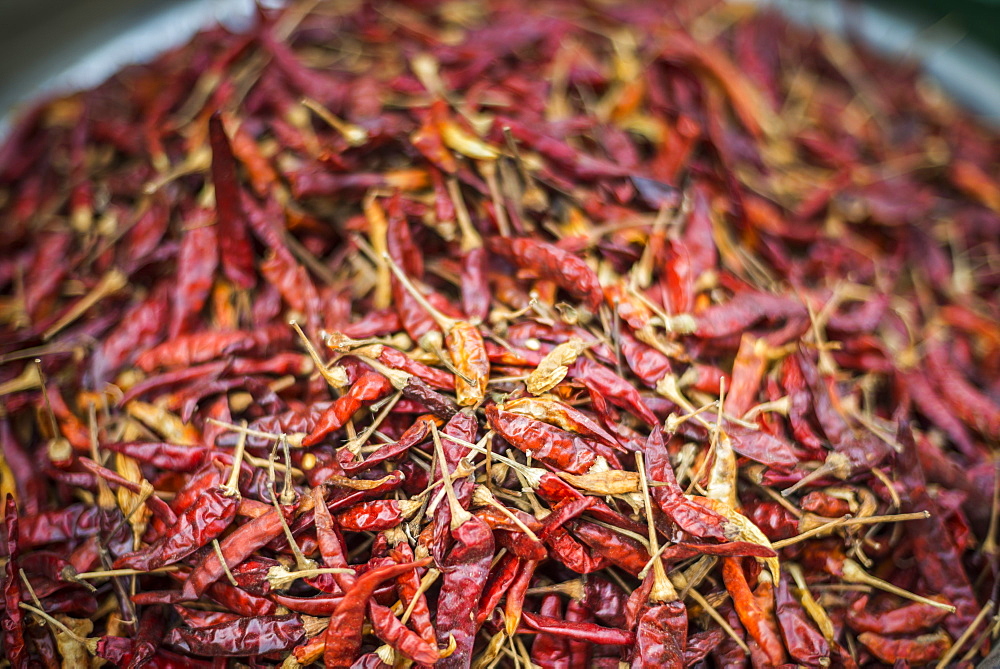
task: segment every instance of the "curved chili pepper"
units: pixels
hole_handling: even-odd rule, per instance
[[[392,460],[403,455],[412,447],[427,439],[430,435],[430,425],[435,422],[431,416],[421,416],[408,428],[403,433],[396,442],[384,444],[362,461],[354,461],[353,456],[346,448],[338,452],[338,460],[346,475],[353,475],[371,468],[388,460]]]
[[[372,622],[373,630],[378,637],[407,659],[422,664],[433,664],[439,657],[435,642],[425,640],[402,624],[388,608],[370,602],[369,607],[369,616]]]
[[[541,277],[555,282],[568,293],[583,301],[592,312],[596,312],[604,298],[603,291],[596,275],[586,262],[574,255],[551,244],[533,238],[488,238],[486,241],[488,250],[508,258],[518,266],[529,270]]]
[[[480,519],[473,517],[450,531],[454,544],[439,566],[443,573],[443,581],[439,595],[435,622],[439,645],[447,647],[450,637],[454,638],[457,647],[449,657],[440,659],[438,663],[444,668],[465,666],[471,661],[473,645],[477,630],[475,626],[475,607],[484,587],[494,549],[493,534]]]
[[[767,660],[775,666],[782,664],[786,658],[785,648],[782,642],[778,628],[769,608],[773,606],[773,596],[770,585],[760,589],[761,596],[757,597],[755,592],[751,590],[746,580],[739,558],[723,557],[723,578],[726,588],[732,597],[734,606],[742,622],[751,638],[756,641]]]
[[[830,648],[825,638],[810,620],[802,606],[792,593],[789,583],[790,579],[786,577],[780,580],[774,592],[776,607],[776,616],[788,654],[794,660],[806,666],[824,666],[824,660],[830,658]]]
[[[923,635],[913,638],[894,638],[871,632],[864,632],[858,635],[858,641],[866,647],[876,658],[887,664],[897,662],[901,660],[916,665],[927,664],[940,658],[948,649],[951,645],[951,639],[944,631],[936,633]]]
[[[126,554],[116,560],[114,564],[116,569],[125,567],[147,571],[178,561],[204,546],[220,535],[232,522],[236,515],[240,500],[229,491],[219,488],[212,488],[202,493],[196,502],[177,518],[170,528],[169,532],[145,549]]]
[[[444,420],[450,420],[459,410],[458,405],[448,397],[435,391],[419,377],[411,375],[401,391],[404,397],[419,403],[426,410]]]
[[[268,512],[246,523],[224,538],[220,543],[220,550],[227,566],[232,567],[240,563],[256,550],[281,534],[283,530],[282,523],[275,508]],[[215,553],[209,553],[193,569],[184,584],[182,594],[184,599],[196,599],[213,583],[224,574],[225,568]]]
[[[378,586],[385,581],[420,566],[426,565],[430,560],[425,560],[403,564],[392,564],[374,568],[358,578],[344,596],[340,604],[331,616],[330,623],[324,638],[325,643],[324,660],[327,667],[338,667],[349,668],[361,647],[362,625],[367,608],[366,604]]]
[[[388,379],[379,374],[373,372],[364,374],[354,383],[346,394],[339,398],[323,412],[312,429],[302,442],[304,446],[312,446],[318,443],[330,433],[339,429],[359,410],[365,401],[374,401],[380,399],[391,390],[392,386]]]
[[[485,407],[486,416],[492,428],[509,443],[524,452],[530,452],[533,457],[564,471],[577,474],[585,473],[597,461],[597,455],[584,439],[555,427],[529,417],[509,412],[489,402]]]
[[[280,616],[268,616],[246,617],[201,628],[187,628],[179,627],[172,630],[167,638],[167,642],[179,648],[199,655],[236,657],[243,656],[255,656],[272,652],[287,650],[294,646],[305,634],[300,617],[294,613]]]
[[[654,667],[663,666],[681,669],[684,665],[688,623],[686,608],[680,600],[646,607],[638,619],[635,635],[635,646],[632,656],[631,667]]]
[[[625,630],[604,627],[591,623],[571,622],[523,611],[522,618],[528,628],[549,634],[597,644],[626,646],[636,642],[636,636]]]
[[[208,126],[212,155],[211,173],[215,191],[217,218],[220,234],[219,238],[220,256],[226,277],[239,288],[245,290],[252,288],[256,282],[253,252],[246,230],[246,217],[242,210],[241,197],[232,148],[222,122],[221,115],[217,112],[209,118]]]
[[[29,666],[28,650],[25,644],[23,620],[23,613],[20,607],[21,600],[20,579],[18,571],[18,560],[20,553],[18,520],[16,503],[12,495],[8,494],[5,499],[4,517],[5,525],[5,543],[7,558],[4,572],[3,585],[5,608],[0,617],[4,646],[7,657],[13,667],[24,669]]]
[[[660,430],[655,429],[651,432],[646,444],[645,457],[649,480],[665,483],[666,485],[650,487],[650,493],[652,498],[667,517],[685,531],[695,536],[726,541],[726,535],[724,530],[726,522],[724,517],[686,498],[677,483]]]
[[[602,365],[584,357],[580,357],[570,368],[569,377],[580,381],[613,404],[627,411],[650,425],[657,425],[659,421],[643,400],[637,389],[630,383]]]
[[[412,359],[404,353],[387,346],[382,346],[376,359],[391,368],[400,370],[420,379],[430,386],[436,389],[450,391],[454,389],[455,383],[454,375],[446,371],[431,367]]]

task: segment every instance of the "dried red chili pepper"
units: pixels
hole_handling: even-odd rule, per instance
[[[723,558],[723,578],[727,589],[732,597],[734,606],[748,634],[758,645],[765,658],[776,666],[782,664],[786,658],[785,646],[782,642],[777,623],[773,616],[773,597],[770,581],[762,581],[758,588],[760,596],[748,586],[739,558]]]
[[[990,170],[996,149],[989,133],[918,85],[914,72],[888,68],[865,51],[790,29],[775,15],[747,13],[719,23],[714,0],[697,9],[648,5],[527,8],[515,1],[479,3],[471,14],[437,6],[261,11],[248,35],[214,27],[183,47],[86,91],[37,105],[0,151],[0,341],[0,393],[4,398],[0,489],[17,492],[16,556],[42,608],[82,618],[68,623],[104,632],[84,645],[124,666],[207,666],[196,653],[262,652],[262,661],[313,663],[326,653],[340,665],[488,664],[527,654],[541,666],[691,665],[712,652],[718,665],[832,662],[855,667],[846,633],[861,632],[856,659],[875,665],[898,653],[915,660],[940,652],[982,611],[974,584],[994,588],[990,438],[997,436],[1000,345],[992,303],[1000,188]],[[802,564],[804,583],[833,586],[819,602],[740,558],[774,559],[767,537]],[[929,594],[921,604],[858,598],[838,586],[862,579],[864,561],[883,581]],[[31,624],[21,634],[25,662],[45,667],[72,661],[46,628]],[[666,564],[691,600],[711,602],[735,633],[700,627],[671,590]],[[303,356],[286,323],[300,321],[310,342],[327,342],[340,371],[316,374],[322,356]],[[441,572],[411,568],[352,600],[366,575],[427,555]],[[180,604],[174,647],[163,650],[164,603]],[[631,594],[609,580],[615,571],[653,575]],[[4,592],[31,606],[20,583],[7,577]],[[304,571],[317,549],[330,573]],[[332,616],[341,629],[308,638]],[[787,62],[803,63],[801,77],[785,77]],[[245,439],[244,464],[229,450]],[[719,602],[721,581],[737,604]],[[261,637],[272,623],[290,634]],[[954,602],[956,616],[930,603]],[[592,643],[610,636],[628,646]]]
[[[205,656],[256,656],[276,651],[288,650],[298,642],[305,634],[300,618],[296,613],[278,616],[264,616],[240,618],[236,620],[198,628],[175,627],[167,637],[167,642],[182,650]]]
[[[6,560],[3,582],[5,609],[2,615],[2,635],[5,651],[12,666],[20,669],[29,666],[28,650],[25,644],[23,614],[20,604],[22,599],[18,569],[18,560],[20,552],[18,536],[18,520],[16,503],[12,495],[7,494],[4,509]]]
[[[341,602],[332,615],[324,639],[325,643],[324,660],[327,667],[350,667],[360,648],[362,625],[367,609],[366,604],[377,586],[383,582],[415,568],[430,563],[429,559],[403,564],[393,564],[375,568],[360,576],[345,594]]]
[[[208,127],[212,152],[212,179],[215,191],[220,257],[225,274],[238,288],[245,290],[252,288],[256,281],[252,251],[246,229],[245,216],[242,211],[241,201],[233,152],[220,115],[216,113],[209,118]]]
[[[509,443],[524,452],[530,452],[533,457],[566,472],[580,474],[585,473],[596,462],[597,456],[592,447],[582,438],[550,425],[526,416],[509,412],[489,402],[485,408],[486,416],[491,427]]]
[[[147,571],[181,560],[219,536],[232,522],[236,515],[239,500],[232,492],[222,488],[212,488],[202,492],[195,503],[178,516],[175,523],[170,525],[168,531],[154,543],[144,549],[121,556],[114,563],[115,568],[128,568]]]

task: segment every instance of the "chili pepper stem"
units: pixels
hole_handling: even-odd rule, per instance
[[[301,447],[301,442],[305,435],[304,433],[297,433],[281,435],[257,430],[219,420],[211,417],[207,417],[206,422],[229,430],[247,435],[266,439],[277,442],[284,436],[290,447]],[[244,459],[249,463],[259,466],[260,459],[245,454]],[[284,465],[277,463],[276,466],[279,470],[284,470]]]
[[[458,181],[453,177],[448,177],[446,184],[447,190],[455,208],[456,218],[462,234],[461,249],[465,254],[474,249],[482,247],[482,239],[474,227],[463,197]]]
[[[346,448],[356,456],[360,454],[362,447],[389,415],[402,396],[402,391],[398,391],[389,400],[381,410],[370,425],[360,434],[350,440],[345,444]]]
[[[275,456],[279,444],[284,444],[287,454],[287,443],[283,436],[272,449],[268,457],[269,477],[268,485],[273,506],[291,550],[295,558],[297,567],[300,571],[312,568],[315,562],[306,558],[302,553],[286,521],[277,496],[275,492]],[[286,488],[289,482],[287,468],[290,465],[286,465],[285,480]],[[292,497],[288,504],[294,502],[294,491]],[[284,490],[282,495],[284,503]]]
[[[503,505],[497,501],[487,487],[482,485],[477,486],[473,494],[473,501],[475,504],[494,507],[507,517],[516,525],[534,542],[541,544],[541,541],[533,531],[529,528],[514,514]]]
[[[90,638],[83,638],[78,635],[61,622],[42,610],[24,602],[19,602],[19,606],[59,629],[86,648],[91,655],[96,655],[97,644],[98,640]]]
[[[418,587],[403,614],[400,618],[400,622],[405,625],[408,621],[414,610],[421,596],[426,593],[441,574],[440,570],[431,567],[422,578]]]
[[[642,487],[643,504],[645,509],[648,531],[648,547],[650,554],[655,555],[659,553],[651,501],[642,451],[635,453],[636,465]],[[662,602],[673,601],[677,599],[677,593],[667,575],[661,560],[653,559],[653,576],[654,582],[648,597],[649,601]]]
[[[448,332],[454,327],[457,321],[444,315],[433,306],[420,292],[416,287],[411,280],[387,253],[383,253],[382,258],[407,292],[421,305],[434,320],[443,331]]]
[[[687,592],[691,598],[709,614],[720,626],[749,657],[750,651],[745,642],[740,637],[728,622],[702,594],[693,588]]]
[[[421,348],[437,357],[438,361],[451,373],[459,377],[467,383],[472,385],[473,381],[456,367],[445,349],[444,350],[441,334],[435,330],[431,330],[421,337],[418,343]]]
[[[850,476],[851,472],[851,466],[847,456],[832,450],[827,455],[825,462],[798,481],[789,487],[781,491],[782,495],[787,497],[807,485],[826,476],[834,476],[843,480]]]
[[[344,389],[346,378],[337,376],[330,371],[320,357],[318,352],[295,320],[289,322],[289,324],[296,332],[314,363],[317,370],[320,374],[334,390],[340,392]]]
[[[541,586],[530,588],[525,591],[525,596],[534,596],[554,593],[559,594],[563,594],[577,601],[582,600],[585,596],[585,587],[583,581],[578,578],[567,581],[546,586]]]
[[[378,373],[386,377],[396,390],[403,390],[411,376],[405,372],[391,368],[375,359],[353,350],[350,355],[357,358],[374,369]]]
[[[47,341],[80,317],[101,300],[124,288],[128,282],[128,278],[121,270],[113,269],[106,273],[90,292],[76,303],[66,314],[42,334],[43,341]]]
[[[226,575],[228,580],[233,587],[238,587],[238,584],[228,565],[224,556],[220,545],[217,539],[212,539],[212,547],[219,562],[222,566],[223,570]]]
[[[497,173],[497,165],[496,161],[479,161],[478,166],[485,179],[490,194],[490,198],[494,206],[497,228],[501,236],[510,237],[510,226],[506,209],[506,204],[500,186]],[[465,242],[463,237],[463,245]],[[481,246],[481,238],[479,242]]]
[[[459,503],[455,494],[453,485],[445,458],[440,436],[436,424],[431,423],[431,431],[435,447],[438,465],[439,466],[442,478],[445,482],[443,485],[448,501],[451,514],[450,526],[453,531],[472,518],[472,514],[463,508]]]
[[[87,572],[80,572],[74,576],[78,579],[89,579],[106,578],[163,573],[177,571],[183,568],[179,565],[169,565],[151,570],[123,569],[117,569]]]
[[[327,109],[321,104],[309,98],[303,98],[300,103],[308,109],[313,112],[321,119],[336,130],[342,134],[344,138],[350,146],[355,147],[364,145],[369,139],[368,132],[361,127],[347,122],[339,118]]]
[[[776,550],[791,545],[841,526],[874,524],[884,522],[902,522],[930,518],[930,511],[925,511],[903,514],[858,517],[844,516],[807,530],[793,537],[773,542],[771,547]]]
[[[290,571],[282,565],[277,565],[270,568],[267,574],[267,579],[273,588],[278,589],[284,589],[293,582],[298,579],[311,578],[326,574],[354,574],[355,570],[348,568],[311,568],[300,570]]]
[[[223,488],[224,494],[231,497],[239,497],[240,494],[238,484],[247,436],[247,432],[241,432],[233,454],[233,463],[229,478]]]
[[[876,577],[871,576],[860,567],[855,561],[849,558],[844,560],[843,567],[843,577],[847,582],[865,584],[905,598],[954,613],[956,609],[954,605],[945,604],[916,594],[903,589]]]
[[[42,378],[37,366],[33,365],[26,365],[21,374],[14,378],[0,384],[0,396],[30,390],[41,387],[42,383]],[[0,365],[7,360],[2,357],[0,357]]]

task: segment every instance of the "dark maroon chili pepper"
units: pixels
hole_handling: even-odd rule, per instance
[[[283,530],[277,509],[273,509],[239,527],[220,542],[220,551],[227,565],[231,567],[237,565],[257,549],[280,535]],[[215,553],[210,553],[201,560],[188,577],[183,586],[183,598],[188,599],[196,599],[224,573],[225,567]]]
[[[430,426],[434,421],[432,417],[422,416],[417,419],[399,438],[396,442],[385,444],[359,462],[353,460],[353,456],[348,449],[338,450],[338,461],[346,474],[353,475],[372,468],[388,460],[392,460],[402,456],[412,447],[428,439],[430,435]]]
[[[592,447],[582,438],[555,427],[529,417],[518,414],[514,414],[489,403],[485,409],[487,418],[492,428],[509,443],[524,452],[531,452],[533,457],[566,472],[578,474],[585,473],[596,462],[597,456]]]
[[[173,563],[186,557],[196,550],[206,545],[221,534],[231,523],[235,517],[239,502],[238,497],[231,492],[221,488],[211,488],[202,493],[196,502],[177,518],[175,523],[170,526],[167,533],[145,549],[124,555],[115,561],[115,568],[126,567],[146,571]]]
[[[439,567],[443,573],[441,590],[438,596],[436,623],[438,642],[441,647],[447,647],[451,636],[455,639],[456,649],[450,656],[439,661],[443,668],[464,666],[470,662],[476,633],[475,620],[475,606],[485,585],[494,549],[493,533],[480,519],[472,517],[449,531],[454,543]]]
[[[113,488],[123,488],[135,494],[141,494],[141,486],[131,482],[115,473],[99,465],[88,458],[79,458],[79,462],[87,469],[111,484]],[[165,502],[154,495],[149,495],[145,501],[146,506],[163,522],[169,525],[173,525],[177,519],[171,508]]]
[[[197,320],[210,294],[213,279],[219,260],[219,241],[217,229],[212,223],[210,212],[199,210],[189,220],[181,245],[178,260],[177,282],[174,286],[172,293],[169,336],[171,340],[190,331]],[[137,316],[146,315],[140,311]],[[151,316],[160,315],[154,311]]]
[[[20,518],[18,525],[18,543],[23,551],[42,545],[64,542],[71,539],[81,539],[95,535],[100,531],[98,521],[99,511],[98,507],[89,507],[82,504],[74,504],[55,511],[44,511],[36,515]]]
[[[378,585],[407,571],[430,562],[429,558],[422,561],[401,564],[391,564],[374,568],[358,578],[346,593],[340,604],[331,616],[330,623],[325,633],[325,643],[324,660],[327,667],[350,667],[361,646],[362,623],[368,607],[366,605]]]
[[[212,150],[212,179],[215,191],[220,257],[226,276],[238,287],[245,290],[253,287],[256,281],[256,274],[254,270],[253,253],[247,233],[245,215],[242,210],[235,162],[231,146],[219,114],[215,113],[209,119],[209,137]]]
[[[791,579],[786,576],[780,580],[775,589],[776,616],[789,656],[794,660],[807,666],[822,666],[824,658],[829,659],[830,649],[825,637],[815,627],[798,601],[792,593],[789,583]]]
[[[490,238],[486,240],[488,250],[507,258],[520,267],[528,269],[542,277],[554,281],[570,294],[582,301],[594,313],[603,301],[603,293],[596,275],[583,260],[553,245],[530,238]]]
[[[937,506],[928,494],[924,474],[917,459],[916,448],[912,432],[908,424],[901,422],[895,438],[905,447],[898,460],[898,475],[903,482],[906,491],[902,497],[902,511],[929,510],[932,517],[907,524],[906,530],[913,545],[914,554],[917,558],[917,568],[933,592],[943,596],[957,608],[956,612],[944,619],[943,626],[955,637],[959,636],[975,617],[979,608],[966,572],[962,569],[960,556],[945,527]]]
[[[531,649],[531,661],[544,669],[567,669],[571,668],[569,642],[565,637],[544,633],[540,633],[535,636]],[[548,594],[543,597],[538,613],[554,620],[559,619],[562,615],[562,607],[558,595]]]
[[[305,634],[300,618],[295,613],[281,616],[244,617],[237,620],[199,628],[186,628],[180,627],[173,629],[167,637],[166,642],[182,650],[205,656],[255,656],[277,651],[290,650]]]
[[[18,518],[16,503],[12,495],[7,494],[4,508],[6,560],[3,582],[5,609],[0,619],[0,624],[5,651],[12,666],[21,669],[29,666],[28,650],[25,643],[23,620],[24,615],[20,605],[22,599],[20,587],[21,583],[18,568],[18,559],[20,555]]]
[[[911,634],[932,629],[949,614],[948,610],[915,601],[896,609],[872,612],[866,608],[870,598],[863,594],[848,607],[846,619],[847,623],[855,632],[876,632],[889,635],[900,634]]]
[[[680,668],[684,666],[684,653],[686,645],[688,625],[686,607],[679,600],[645,607],[637,622],[634,652],[633,650],[631,667],[655,667],[660,666]]]
[[[635,636],[628,631],[604,627],[591,623],[570,622],[524,611],[521,617],[527,627],[545,633],[597,644],[626,646],[635,643]]]
[[[457,404],[447,396],[434,390],[418,376],[410,376],[401,391],[404,397],[419,403],[436,416],[444,420],[450,420],[459,410]]]

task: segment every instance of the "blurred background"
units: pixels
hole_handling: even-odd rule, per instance
[[[93,85],[127,62],[148,58],[158,51],[182,42],[199,27],[215,19],[238,23],[252,13],[252,0],[0,0],[0,119],[18,103],[48,88]],[[802,22],[858,31],[869,41],[885,46],[890,52],[906,54],[926,62],[928,69],[959,99],[1000,126],[1000,0],[756,0],[763,4],[775,4]]]

